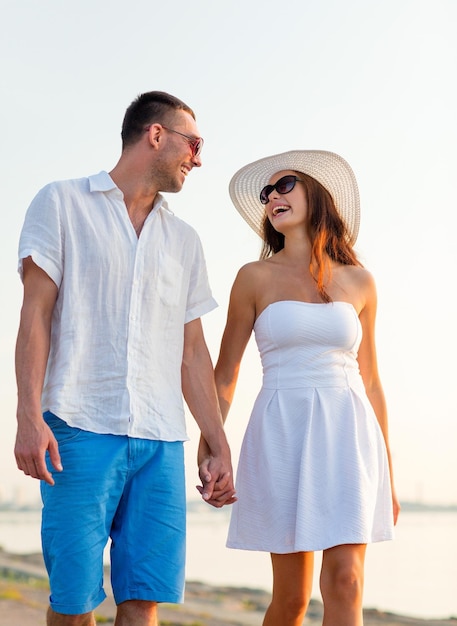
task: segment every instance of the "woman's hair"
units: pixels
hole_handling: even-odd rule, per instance
[[[333,199],[327,189],[316,180],[308,175],[300,172],[295,173],[304,185],[308,208],[307,230],[312,245],[310,263],[310,271],[316,282],[319,293],[325,302],[330,302],[332,298],[325,292],[325,280],[331,277],[331,261],[346,265],[362,266],[349,241],[347,229],[335,206]],[[284,248],[284,235],[274,229],[265,212],[263,223],[263,244],[260,259],[265,259]]]
[[[130,105],[127,109],[124,117],[121,134],[123,149],[137,142],[144,132],[146,126],[155,122],[162,123],[169,123],[171,117],[177,110],[182,110],[188,113],[195,119],[195,115],[192,109],[181,100],[165,92],[155,91],[151,91],[139,95]]]

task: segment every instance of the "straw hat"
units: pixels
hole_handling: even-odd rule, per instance
[[[322,184],[332,196],[336,207],[347,228],[350,243],[354,245],[358,234],[360,218],[360,204],[357,184],[353,171],[347,162],[340,156],[332,152],[316,150],[295,150],[260,159],[241,168],[232,178],[229,185],[229,193],[236,208],[249,225],[259,236],[263,237],[262,226],[264,214],[264,207],[261,203],[259,197],[261,189],[268,184],[271,176],[280,171],[291,170],[304,173],[312,177]]]

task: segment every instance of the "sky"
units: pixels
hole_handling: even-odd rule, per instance
[[[239,267],[259,256],[260,241],[231,205],[227,186],[235,170],[257,158],[293,149],[319,149],[337,152],[351,164],[359,184],[361,199],[361,226],[356,248],[364,265],[374,274],[378,290],[377,345],[380,370],[389,409],[390,439],[399,498],[434,503],[457,503],[457,409],[455,356],[457,352],[455,278],[457,261],[456,232],[457,102],[455,75],[457,64],[457,3],[453,0],[322,0],[234,0],[230,3],[207,0],[165,2],[86,0],[66,4],[58,0],[1,0],[0,40],[2,135],[0,143],[2,203],[0,214],[0,268],[3,297],[0,312],[0,405],[4,411],[0,444],[0,498],[36,496],[38,483],[18,472],[13,456],[16,397],[13,356],[23,291],[17,273],[17,242],[27,207],[38,190],[52,180],[84,176],[114,167],[120,153],[120,128],[125,109],[139,93],[155,89],[170,92],[187,102],[196,112],[199,129],[205,140],[202,167],[191,172],[181,193],[167,197],[173,211],[197,229],[203,242],[212,289],[220,308],[204,317],[205,334],[214,361],[217,357],[231,285]],[[253,339],[248,346],[227,427],[235,463],[250,411],[261,382],[260,362]],[[189,416],[190,441],[186,446],[189,497],[196,494],[195,454],[198,432]]]

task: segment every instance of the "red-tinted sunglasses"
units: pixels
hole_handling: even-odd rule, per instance
[[[204,142],[203,138],[199,137],[196,138],[185,134],[179,131],[166,127],[162,124],[162,128],[169,131],[182,136],[186,139],[190,146],[192,153],[192,158],[199,156],[202,150]],[[150,130],[151,124],[150,126],[145,127],[144,131],[146,132]]]
[[[199,137],[196,138],[170,128],[166,127],[162,125],[164,129],[182,136],[187,140],[191,148],[193,158],[199,156],[202,150],[203,145],[204,141],[203,138]]]

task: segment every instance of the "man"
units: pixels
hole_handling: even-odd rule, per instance
[[[215,391],[212,366],[199,317],[214,308],[200,242],[194,230],[172,214],[159,192],[179,192],[192,168],[201,166],[200,154],[202,146],[193,111],[179,99],[162,92],[141,94],[126,111],[122,129],[122,152],[115,169],[82,179],[51,183],[38,193],[27,212],[19,247],[19,268],[25,289],[16,352],[18,395],[18,427],[15,453],[18,466],[25,474],[41,480],[43,553],[50,579],[51,592],[47,626],[93,626],[95,608],[103,599],[103,549],[111,536],[111,577],[117,608],[116,626],[148,626],[157,624],[157,602],[181,602],[184,584],[185,500],[183,446],[186,435],[182,393],[199,426],[209,454],[199,460],[203,499],[217,506],[234,501],[231,462]]]

